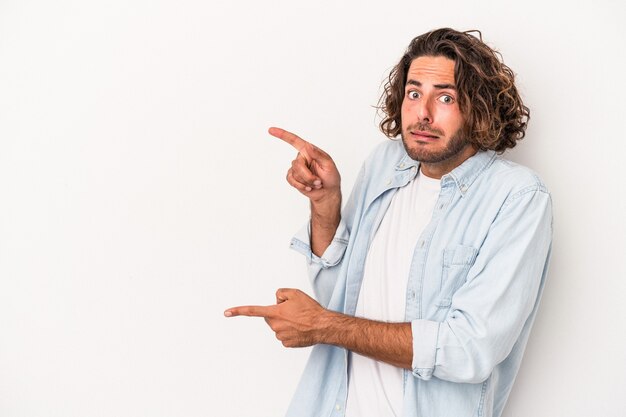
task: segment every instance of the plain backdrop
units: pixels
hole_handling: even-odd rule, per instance
[[[284,349],[261,319],[223,318],[223,309],[240,304],[272,304],[277,287],[309,289],[302,257],[287,248],[290,236],[307,221],[308,203],[283,180],[295,152],[265,132],[272,124],[293,130],[332,154],[342,174],[344,192],[348,194],[363,158],[382,140],[375,109],[384,79],[412,37],[438,27],[481,30],[486,42],[502,52],[533,115],[526,137],[508,156],[538,171],[553,193],[555,226],[553,260],[540,312],[505,417],[623,417],[626,413],[626,291],[625,162],[625,7],[622,1],[565,2],[435,1],[212,1],[134,0],[84,1],[0,0],[0,417],[165,416],[279,416],[284,413],[308,355],[308,349]]]

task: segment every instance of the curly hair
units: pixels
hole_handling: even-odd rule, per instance
[[[513,71],[503,63],[501,55],[483,42],[481,32],[476,30],[461,32],[448,28],[442,28],[420,35],[412,40],[400,61],[391,71],[379,101],[378,107],[385,115],[379,126],[383,133],[390,138],[396,138],[402,131],[401,108],[405,93],[405,87],[408,69],[414,59],[423,56],[443,56],[455,61],[454,74],[459,106],[465,120],[464,133],[469,142],[478,150],[493,150],[499,153],[515,146],[517,141],[524,137],[530,115],[528,107],[524,105],[515,85]],[[478,37],[471,35],[472,32],[478,32]]]

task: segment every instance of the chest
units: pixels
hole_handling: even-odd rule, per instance
[[[471,196],[463,196],[453,187],[444,187],[429,201],[418,201],[414,205],[396,204],[395,191],[391,191],[382,196],[362,213],[362,224],[356,225],[355,248],[360,249],[352,256],[347,268],[347,289],[345,303],[347,313],[368,316],[358,304],[366,300],[380,300],[391,315],[376,317],[369,318],[393,321],[408,321],[420,318],[438,321],[445,319],[456,291],[466,284],[468,276],[500,205],[497,201]]]

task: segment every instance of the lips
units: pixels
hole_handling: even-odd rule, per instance
[[[439,136],[431,134],[431,133],[423,131],[410,131],[411,135],[412,135],[418,139],[423,140],[434,140],[439,138]]]

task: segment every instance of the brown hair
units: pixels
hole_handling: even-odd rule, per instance
[[[407,72],[413,60],[421,56],[443,56],[455,61],[455,82],[458,93],[458,103],[465,120],[464,135],[477,150],[494,150],[500,153],[515,146],[517,140],[524,138],[530,110],[524,105],[515,85],[513,71],[503,63],[500,54],[485,44],[479,31],[460,32],[444,27],[413,38],[400,62],[391,70],[380,99],[378,108],[385,114],[379,126],[384,134],[391,138],[397,137],[401,132],[401,108],[404,97]],[[478,32],[478,38],[469,33]]]

